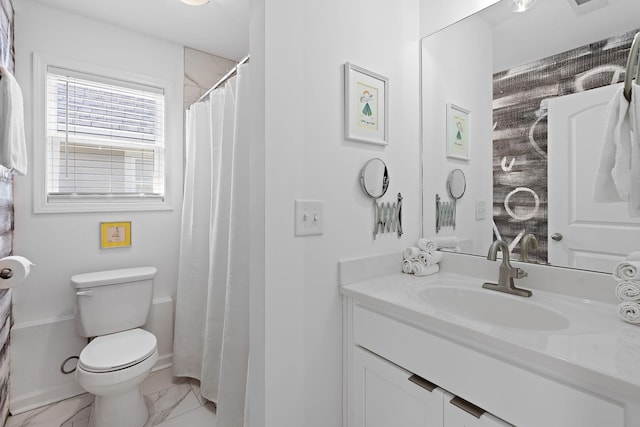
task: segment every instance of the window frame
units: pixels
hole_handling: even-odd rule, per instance
[[[33,195],[33,213],[115,212],[173,210],[172,197],[173,182],[171,157],[175,151],[172,146],[179,145],[182,152],[182,142],[175,140],[171,122],[174,108],[171,104],[174,88],[168,81],[95,64],[90,64],[33,52],[33,174],[34,178]],[[48,174],[47,155],[48,144],[47,135],[47,83],[48,71],[50,67],[54,69],[64,69],[76,74],[111,81],[160,89],[164,92],[164,136],[164,198],[154,198],[120,197],[113,199],[106,197],[53,197],[49,200],[47,185]]]

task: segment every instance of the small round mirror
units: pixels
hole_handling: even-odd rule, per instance
[[[361,170],[360,179],[360,183],[363,190],[368,196],[377,199],[381,197],[386,193],[389,183],[389,179],[388,170],[385,163],[380,158],[373,158],[367,162]]]
[[[447,189],[450,197],[456,200],[460,199],[464,195],[466,188],[466,180],[464,172],[460,169],[455,169],[450,172],[447,181]]]

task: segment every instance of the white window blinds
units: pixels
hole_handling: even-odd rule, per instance
[[[60,201],[96,199],[103,201],[116,201],[142,199],[156,199],[163,200],[165,184],[164,163],[164,122],[165,110],[163,89],[145,86],[51,67],[47,68],[47,152],[46,157],[47,201]]]

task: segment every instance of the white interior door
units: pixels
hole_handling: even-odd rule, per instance
[[[611,272],[615,264],[629,253],[640,248],[640,218],[629,217],[626,203],[597,203],[593,201],[593,187],[603,143],[606,115],[606,106],[621,85],[614,85],[577,93],[549,100],[548,128],[548,228],[549,232],[548,255],[550,264],[607,272]],[[554,234],[561,236],[561,240],[553,239]]]

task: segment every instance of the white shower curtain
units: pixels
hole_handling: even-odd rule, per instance
[[[184,196],[174,339],[173,368],[175,375],[200,379],[203,397],[217,403],[217,427],[236,427],[244,425],[244,415],[249,343],[249,256],[249,204],[248,65],[241,65],[237,74],[222,87],[213,91],[208,100],[194,104],[187,113],[187,146]]]

